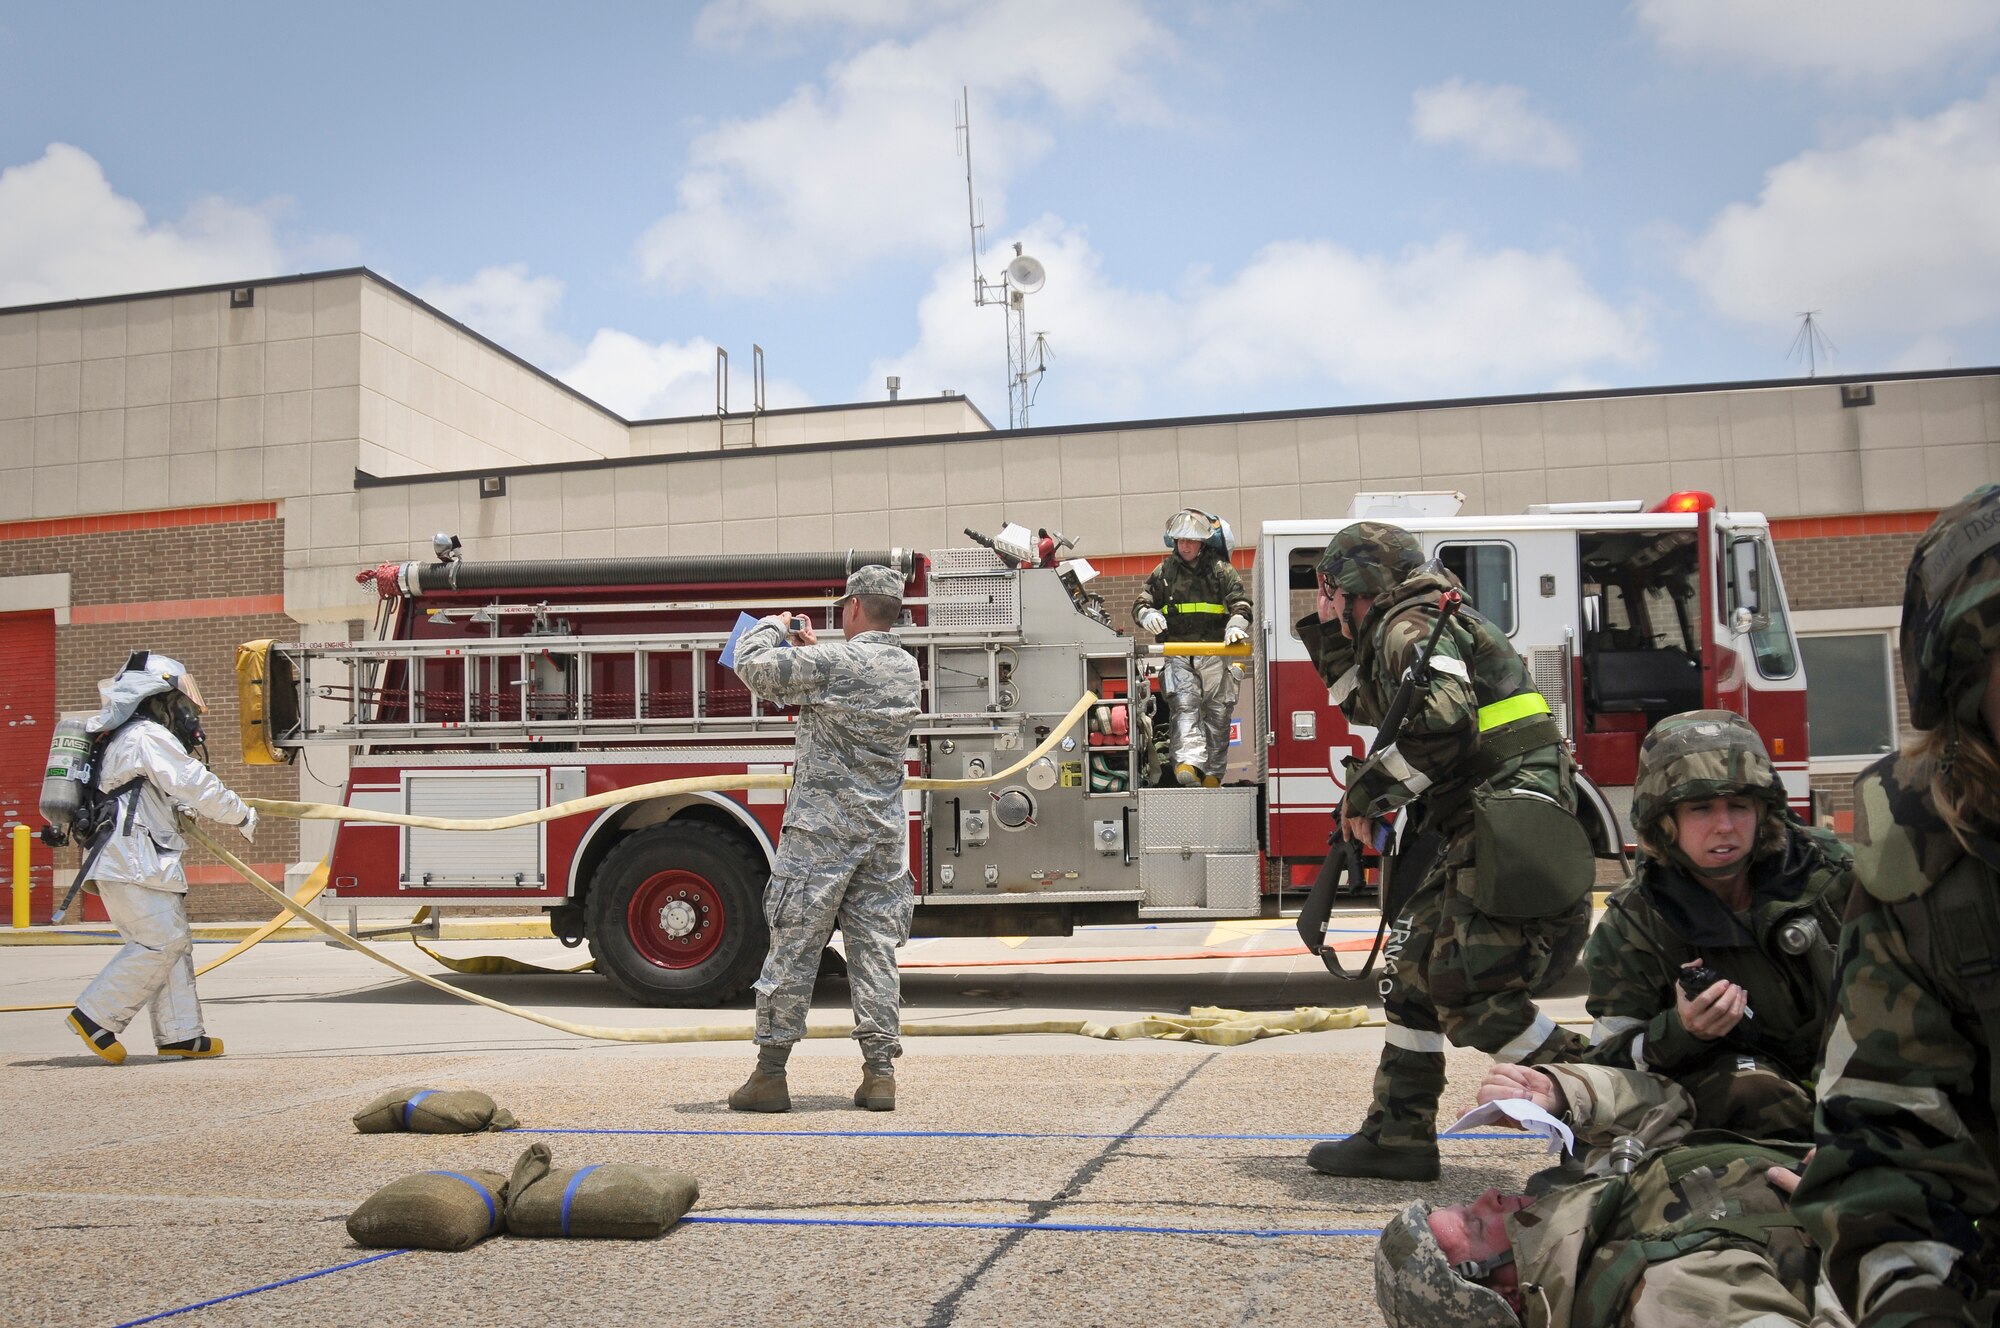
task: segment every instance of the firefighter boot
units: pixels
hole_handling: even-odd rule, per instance
[[[785,1069],[790,1051],[789,1045],[767,1045],[759,1047],[758,1062],[749,1079],[729,1096],[728,1105],[731,1110],[773,1113],[789,1111],[791,1106]]]
[[[895,1082],[892,1063],[865,1062],[862,1080],[854,1095],[854,1105],[873,1111],[893,1111],[895,1107]]]
[[[198,1059],[218,1057],[223,1054],[224,1046],[222,1039],[201,1035],[194,1038],[172,1043],[158,1044],[157,1051],[163,1057]]]
[[[1187,763],[1180,763],[1175,766],[1175,775],[1177,783],[1183,787],[1199,787],[1202,783],[1202,774],[1196,767]]]
[[[1345,1139],[1314,1144],[1307,1157],[1312,1169],[1331,1176],[1393,1179],[1420,1182],[1438,1180],[1440,1165],[1435,1136],[1435,1113],[1445,1078],[1443,1053],[1418,1052],[1385,1045],[1374,1081],[1375,1106],[1357,1132]]]
[[[113,1065],[122,1064],[126,1058],[126,1050],[114,1032],[96,1023],[79,1008],[73,1008],[66,1020],[66,1025],[80,1037],[95,1055]]]

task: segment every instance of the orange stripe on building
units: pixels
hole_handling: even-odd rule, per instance
[[[4,541],[237,523],[276,519],[278,505],[274,502],[255,502],[179,509],[113,513],[55,519],[0,522],[0,541]]]
[[[183,870],[190,885],[244,884],[248,885],[232,868],[222,865],[185,865]],[[286,867],[284,863],[248,864],[268,881],[282,882]]]
[[[223,597],[72,606],[69,621],[74,625],[145,622],[283,614],[284,595],[267,595]]]
[[[1769,522],[1774,540],[1892,534],[1921,533],[1933,523],[1939,513],[1934,509],[1926,511],[1795,518],[1774,518]]]
[[[1149,575],[1160,563],[1165,554],[1165,550],[1156,554],[1137,554],[1097,556],[1088,556],[1091,566],[1102,575]],[[1254,564],[1255,548],[1240,547],[1231,552],[1231,561],[1238,569],[1247,570]]]

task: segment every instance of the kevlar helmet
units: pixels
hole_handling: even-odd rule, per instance
[[[1988,485],[1974,491],[1936,519],[1917,544],[1907,574],[1901,629],[1901,665],[1915,728],[1933,730],[1954,714],[1961,721],[1976,720],[1985,694],[1988,656],[2000,649],[2000,485]]]
[[[1743,717],[1725,710],[1696,710],[1662,719],[1646,736],[1639,752],[1631,815],[1634,833],[1642,840],[1677,804],[1739,794],[1759,798],[1781,815],[1787,803],[1786,792],[1757,731]]]
[[[1454,1270],[1429,1227],[1430,1203],[1416,1200],[1383,1226],[1375,1260],[1376,1300],[1388,1328],[1517,1328],[1521,1321],[1499,1292],[1464,1278]]]
[[[1401,527],[1379,521],[1361,521],[1343,528],[1332,537],[1317,564],[1317,572],[1329,582],[1352,595],[1375,596],[1385,594],[1423,566],[1426,560],[1418,537]]]
[[[1163,535],[1163,545],[1172,550],[1179,539],[1190,539],[1202,541],[1206,548],[1226,558],[1233,549],[1233,533],[1226,520],[1199,509],[1187,508],[1174,513],[1167,520]]]

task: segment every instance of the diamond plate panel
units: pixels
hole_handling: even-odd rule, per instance
[[[1156,849],[1191,850],[1195,853],[1255,851],[1256,845],[1256,788],[1222,788],[1218,789],[1143,789],[1138,791],[1138,846],[1142,852]]]
[[[1143,907],[1202,908],[1206,897],[1205,858],[1199,855],[1183,858],[1179,850],[1145,852],[1140,859]]]
[[[1020,622],[1020,591],[1018,577],[998,566],[996,555],[981,547],[934,550],[929,583],[929,624],[934,627],[1017,628]]]
[[[1258,859],[1255,854],[1211,854],[1205,856],[1206,884],[1205,906],[1209,909],[1239,914],[1254,914],[1259,906],[1259,880]]]
[[[1565,735],[1571,733],[1568,702],[1570,674],[1568,664],[1569,652],[1559,647],[1540,647],[1530,651],[1530,669],[1535,686],[1549,702],[1554,719]]]

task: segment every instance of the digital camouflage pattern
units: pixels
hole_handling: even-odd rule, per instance
[[[1429,1226],[1427,1218],[1435,1205],[1425,1201],[1414,1201],[1389,1220],[1382,1229],[1374,1263],[1377,1303],[1388,1328],[1436,1328],[1441,1324],[1459,1328],[1514,1328],[1520,1321],[1500,1294],[1463,1278],[1454,1271]]]
[[[1770,1139],[1811,1139],[1811,1084],[1832,1008],[1835,947],[1852,882],[1852,855],[1835,836],[1787,820],[1781,845],[1750,863],[1751,908],[1734,915],[1711,891],[1675,864],[1643,858],[1630,881],[1613,893],[1583,952],[1590,983],[1587,1010],[1594,1018],[1588,1061],[1667,1075],[1685,1085],[1697,1101],[1696,1125]],[[1746,990],[1752,1014],[1719,1040],[1699,1040],[1681,1024],[1675,997],[1680,969],[1696,958]],[[1807,948],[1790,954],[1784,937]]]
[[[865,631],[843,641],[782,649],[783,623],[767,617],[738,641],[736,672],[761,698],[799,707],[793,781],[765,906],[772,944],[757,983],[757,1043],[783,1046],[801,1039],[821,953],[837,924],[844,936],[857,1037],[871,1065],[899,1054],[899,980],[893,951],[908,938],[915,891],[908,870],[908,826],[903,789],[910,736],[919,713],[920,685],[917,663],[888,631]]]
[[[765,617],[738,640],[735,668],[745,685],[768,703],[798,707],[794,777],[783,823],[786,830],[797,827],[851,839],[906,838],[907,822],[903,790],[910,736],[919,713],[920,683],[917,663],[890,631],[865,631],[848,639],[787,648],[781,618]]]
[[[904,582],[902,574],[885,565],[869,564],[858,568],[849,575],[844,587],[843,596],[874,595],[901,600]]]
[[[1741,794],[1758,798],[1781,812],[1786,805],[1785,789],[1756,730],[1741,716],[1726,710],[1696,710],[1662,719],[1649,731],[1641,745],[1631,815],[1634,833],[1643,837],[1679,803]]]
[[[764,904],[771,946],[756,984],[756,1044],[789,1046],[805,1037],[809,1007],[821,957],[837,925],[843,936],[856,1038],[869,1065],[885,1066],[900,1053],[900,989],[895,950],[908,939],[914,907],[914,890],[903,840],[859,841],[788,826],[780,841]]]
[[[1386,595],[1426,563],[1421,543],[1413,533],[1393,524],[1376,521],[1361,521],[1346,527],[1332,537],[1317,564],[1317,571],[1330,582],[1352,595]]]
[[[1519,1321],[1537,1328],[1594,1328],[1611,1324],[1642,1328],[1723,1328],[1812,1323],[1813,1258],[1796,1226],[1709,1232],[1714,1220],[1784,1216],[1784,1200],[1764,1176],[1768,1165],[1796,1165],[1806,1146],[1761,1145],[1727,1134],[1688,1135],[1692,1105],[1680,1087],[1654,1076],[1599,1066],[1545,1066],[1580,1144],[1589,1149],[1597,1178],[1556,1190],[1506,1219],[1525,1307]],[[1465,1310],[1481,1303],[1454,1294],[1467,1285],[1450,1273],[1428,1232],[1429,1204],[1414,1204],[1386,1225],[1376,1262],[1378,1303],[1390,1328],[1424,1328],[1490,1320],[1470,1317]],[[1629,1176],[1602,1175],[1607,1145],[1624,1134],[1638,1137],[1650,1153]],[[1678,1236],[1689,1249],[1641,1245]]]
[[[1159,639],[1164,642],[1190,642],[1221,643],[1229,617],[1251,618],[1252,604],[1239,574],[1227,557],[1208,546],[1190,563],[1181,559],[1177,552],[1167,553],[1134,600],[1131,613],[1135,622],[1149,609],[1158,609],[1167,619],[1167,630]]]
[[[2000,1004],[1991,961],[2000,949],[2000,871],[1982,855],[1968,854],[1940,820],[1928,794],[1936,767],[1925,757],[1895,756],[1876,762],[1856,782],[1856,894],[1842,938],[1837,1010],[1820,1077],[1816,1131],[1820,1146],[1797,1196],[1797,1209],[1825,1253],[1828,1278],[1844,1305],[1871,1328],[1949,1321],[1990,1322],[2000,1278],[1982,1230],[2000,1219],[2000,1127],[1996,1127],[1993,1046],[1979,1007]],[[1982,1317],[1960,1319],[1983,1294]]]
[[[2000,648],[2000,552],[2000,485],[1988,485],[1975,491],[1939,516],[1918,543],[1907,574],[1900,639],[1901,664],[1915,728],[1937,728],[1949,713],[1966,722],[1976,720],[1985,689],[1987,658]]]

